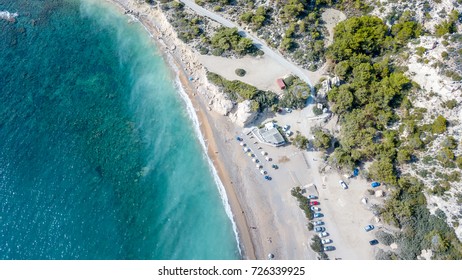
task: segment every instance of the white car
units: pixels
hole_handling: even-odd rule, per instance
[[[343,189],[348,189],[348,187],[346,183],[342,180],[339,181],[339,182]]]
[[[281,129],[285,132],[288,131],[290,127],[287,125],[286,125]]]
[[[291,113],[292,111],[292,109],[290,108],[285,108],[285,110],[287,113]]]
[[[322,239],[321,242],[324,246],[324,244],[329,244],[333,242],[331,239]]]
[[[285,134],[288,138],[289,137],[293,134],[293,132],[289,130],[285,132]]]
[[[325,237],[329,235],[327,232],[322,232],[317,235],[322,238],[323,237]]]
[[[317,207],[313,206],[312,206],[309,208],[313,211],[320,211],[321,209]]]

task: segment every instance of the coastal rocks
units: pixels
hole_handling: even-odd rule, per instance
[[[233,108],[234,106],[231,100],[227,99],[222,96],[220,96],[216,95],[213,99],[209,101],[209,105],[211,105],[212,109],[216,112],[220,114],[225,116],[229,114],[229,113]]]
[[[16,17],[18,17],[18,13],[11,13],[7,11],[0,11],[0,19],[3,19],[13,23],[16,22]]]
[[[243,127],[249,124],[253,121],[254,121],[257,116],[257,112],[253,111],[251,107],[251,101],[249,100],[245,100],[244,102],[238,103],[236,111],[229,116],[231,120],[231,121],[240,126]]]

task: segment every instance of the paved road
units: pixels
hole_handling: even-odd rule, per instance
[[[313,86],[309,78],[304,72],[307,71],[300,67],[284,58],[279,52],[275,51],[266,45],[266,43],[242,29],[240,26],[215,13],[205,9],[198,5],[192,0],[178,0],[193,10],[199,15],[207,17],[223,25],[224,26],[234,28],[234,27],[238,28],[239,34],[244,37],[250,38],[258,49],[262,50],[265,54],[273,59],[304,81],[309,84],[312,88]]]

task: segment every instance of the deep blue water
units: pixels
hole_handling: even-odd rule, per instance
[[[0,0],[0,10],[20,13],[15,24],[0,19],[0,259],[235,259],[240,257],[231,222],[226,213],[213,176],[182,99],[175,85],[174,77],[140,23],[128,23],[128,18],[103,1],[78,0],[18,0],[14,1]]]

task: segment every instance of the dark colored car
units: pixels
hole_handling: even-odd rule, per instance
[[[368,244],[373,245],[377,245],[379,243],[378,240],[375,239],[368,242],[370,243]]]
[[[319,213],[314,213],[313,216],[315,218],[319,218],[325,216],[323,214],[318,212]]]
[[[316,227],[314,228],[315,232],[324,232],[325,230],[325,228],[323,227]]]
[[[333,246],[325,246],[324,249],[324,251],[331,251],[335,250],[335,247]]]

